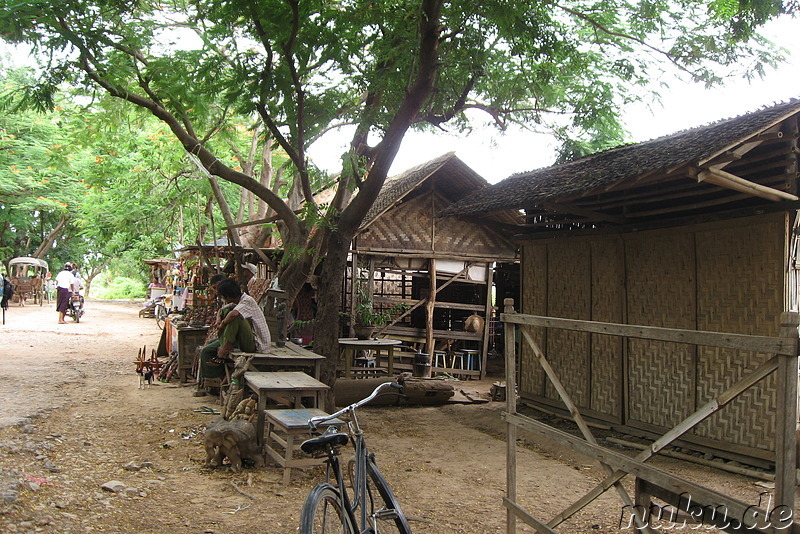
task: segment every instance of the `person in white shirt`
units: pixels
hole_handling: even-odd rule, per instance
[[[70,299],[72,295],[77,289],[76,280],[72,273],[72,264],[66,263],[64,267],[55,278],[57,290],[56,309],[59,314],[58,324],[66,324],[65,317],[69,304]]]

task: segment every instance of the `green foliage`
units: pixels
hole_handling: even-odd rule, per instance
[[[223,195],[234,204],[241,186],[261,196],[281,217],[286,262],[297,262],[297,277],[315,271],[317,258],[326,257],[326,280],[342,279],[344,250],[377,195],[408,128],[471,128],[470,111],[481,110],[501,129],[514,122],[535,131],[553,131],[564,143],[563,157],[573,157],[622,141],[619,111],[675,67],[706,85],[718,83],[728,74],[755,75],[782,57],[757,31],[772,17],[799,10],[796,0],[606,0],[518,1],[365,0],[189,0],[152,2],[93,0],[17,0],[0,8],[0,37],[11,43],[27,43],[39,54],[39,71],[14,80],[3,101],[7,135],[0,153],[0,247],[27,250],[63,217],[69,217],[70,246],[75,252],[104,257],[168,253],[181,233],[185,241],[203,233],[200,211],[209,197],[206,179],[185,164],[184,150],[200,157],[205,169],[225,180]],[[325,212],[313,205],[296,215],[297,202],[284,201],[288,191],[307,200],[326,179],[315,174],[305,154],[310,145],[341,125],[356,125],[340,179],[343,188]],[[241,172],[241,154],[260,153],[268,141],[280,147],[292,164],[276,191]],[[54,109],[61,122],[41,125],[42,133],[30,134],[27,128],[38,125],[27,109]],[[82,92],[81,99],[62,102],[52,94],[57,87]],[[336,301],[321,301],[321,311],[329,317]],[[36,164],[26,163],[21,155],[30,149]],[[214,235],[221,235],[221,217],[215,217]],[[247,133],[259,132],[252,146]],[[354,186],[359,193],[347,204]],[[336,328],[333,320],[320,329]],[[129,106],[112,104],[108,96]]]
[[[125,277],[116,277],[112,279],[101,275],[92,284],[92,289],[93,297],[101,299],[120,300],[143,300],[147,293],[146,285],[139,280]]]

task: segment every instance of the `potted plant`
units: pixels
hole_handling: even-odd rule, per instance
[[[364,285],[358,284],[356,294],[356,303],[354,309],[354,316],[353,327],[355,335],[359,339],[371,339],[376,328],[386,325],[391,318],[388,312],[378,311],[374,310],[373,305],[372,296]]]

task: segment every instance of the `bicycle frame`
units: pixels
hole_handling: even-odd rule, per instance
[[[374,533],[373,527],[379,519],[394,521],[400,534],[410,534],[411,530],[393,494],[377,468],[373,454],[369,452],[355,410],[375,398],[387,387],[402,388],[397,383],[385,383],[377,387],[370,396],[331,415],[314,418],[309,421],[309,426],[314,430],[317,424],[343,415],[347,419],[349,442],[353,445],[355,453],[355,461],[352,477],[352,497],[344,482],[344,474],[335,444],[331,442],[324,449],[328,457],[325,463],[327,464],[325,483],[317,486],[327,486],[339,495],[343,509],[348,517],[350,525],[354,526],[357,533]],[[369,483],[371,478],[381,500],[392,507],[375,512],[375,496],[370,492]],[[331,426],[326,433],[333,437],[340,431]]]

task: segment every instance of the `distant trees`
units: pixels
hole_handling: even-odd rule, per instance
[[[378,194],[405,135],[410,128],[469,128],[468,110],[482,110],[500,129],[512,122],[552,132],[565,142],[565,153],[572,155],[617,142],[623,134],[617,118],[619,109],[636,94],[630,91],[659,78],[665,61],[710,84],[718,80],[716,67],[746,64],[756,70],[777,57],[756,30],[773,16],[798,10],[796,1],[678,0],[600,0],[444,2],[440,0],[258,0],[166,0],[158,3],[94,0],[39,0],[15,2],[13,10],[0,12],[0,34],[8,41],[29,43],[46,55],[41,78],[21,100],[47,107],[52,89],[66,81],[115,98],[159,118],[183,149],[197,158],[211,175],[252,192],[281,218],[279,227],[286,252],[279,280],[292,297],[311,274],[320,269],[322,279],[315,348],[335,357],[339,294],[350,240]],[[248,117],[264,141],[284,150],[293,167],[284,176],[307,206],[300,213],[274,188],[247,173],[229,153],[224,137],[238,117]],[[331,204],[319,207],[314,200],[314,170],[305,151],[325,132],[349,124],[351,135]],[[333,363],[325,370],[333,381]]]

